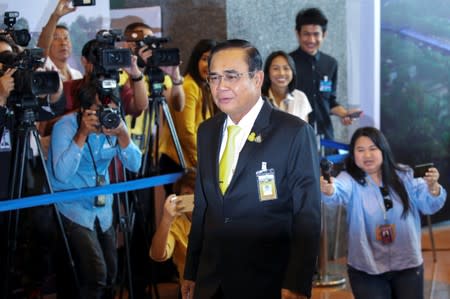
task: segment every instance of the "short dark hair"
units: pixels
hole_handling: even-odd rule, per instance
[[[212,57],[217,53],[223,50],[235,48],[245,49],[247,56],[248,71],[251,72],[262,70],[262,59],[261,55],[257,49],[249,42],[245,40],[237,39],[230,39],[232,40],[227,40],[218,44],[211,50],[211,54],[208,63],[210,68]]]
[[[56,29],[61,29],[65,30],[69,32],[69,29],[66,25],[62,24],[58,24],[57,26],[56,24]]]
[[[357,166],[354,158],[355,152],[355,144],[360,137],[366,137],[370,139],[381,152],[383,161],[381,167],[381,173],[383,185],[391,188],[397,193],[401,200],[403,205],[403,211],[402,216],[405,217],[410,209],[410,203],[408,194],[396,171],[406,172],[407,168],[397,164],[395,160],[389,144],[387,140],[381,131],[373,127],[361,127],[354,132],[351,139],[349,147],[349,154],[345,161],[346,170],[360,185],[366,185],[366,175],[364,171]]]
[[[264,79],[262,87],[262,93],[264,96],[268,96],[268,92],[270,88],[271,84],[269,73],[270,73],[270,69],[272,62],[276,57],[281,56],[285,58],[286,59],[289,66],[292,71],[293,76],[291,82],[289,82],[288,87],[288,91],[291,92],[295,89],[296,85],[296,77],[297,79],[296,72],[295,63],[292,57],[285,52],[283,51],[276,51],[269,54],[269,55],[266,60],[264,66]]]
[[[78,90],[75,94],[75,96],[80,104],[80,108],[81,107],[85,109],[89,109],[92,105],[92,104],[96,103],[97,91],[97,86],[96,81],[89,77],[84,77],[78,86]]]
[[[297,32],[301,31],[301,27],[304,25],[317,25],[321,26],[323,33],[325,33],[327,29],[328,20],[326,16],[324,14],[319,8],[307,8],[299,11],[296,17],[296,30]]]
[[[181,189],[184,187],[191,188],[193,191],[195,188],[196,172],[196,168],[186,168],[184,174],[174,183],[173,188],[175,194],[180,195],[181,193]]]
[[[153,29],[148,25],[142,22],[134,22],[127,25],[124,30],[124,35],[128,34],[136,30],[137,28],[142,27],[153,31]]]
[[[95,55],[94,51],[100,47],[100,43],[95,39],[92,39],[87,42],[84,45],[82,49],[82,56],[88,60],[89,62],[94,63],[93,59],[95,59]]]
[[[2,34],[1,36],[0,34],[0,42],[2,42],[8,44],[11,48],[14,53],[18,53],[20,52],[18,47],[12,38],[8,35],[6,35]]]

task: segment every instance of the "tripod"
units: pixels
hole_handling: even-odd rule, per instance
[[[163,95],[164,83],[164,76],[162,72],[159,68],[155,68],[147,67],[144,71],[150,82],[148,86],[150,95],[149,100],[149,108],[144,117],[149,122],[143,126],[143,161],[138,177],[147,177],[153,175],[159,174],[158,159],[159,155],[158,150],[159,133],[158,133],[161,123],[160,110],[164,113],[165,118],[168,123],[171,135],[177,150],[178,157],[182,168],[185,168],[185,162],[181,147],[169,109],[165,98]],[[155,220],[154,201],[150,201],[140,202],[137,192],[132,192],[132,199],[130,207],[131,215],[128,219],[128,224],[130,232],[130,241],[136,241],[133,248],[139,252],[133,256],[141,256],[149,266],[151,273],[143,280],[138,280],[139,276],[137,272],[145,272],[142,268],[142,264],[136,265],[134,273],[136,282],[141,284],[141,288],[135,288],[137,294],[143,289],[147,288],[154,291],[156,298],[159,298],[159,295],[155,277],[153,262],[148,257],[150,246],[149,240],[152,236],[156,228]],[[142,190],[138,192],[143,198],[154,197],[153,188],[150,190]],[[156,127],[156,135],[152,133]]]
[[[27,157],[31,149],[29,143],[31,136],[35,139],[37,147],[39,159],[44,172],[46,187],[49,193],[54,193],[49,180],[48,172],[46,166],[44,156],[35,124],[35,112],[30,107],[21,112],[17,133],[15,137],[15,144],[12,179],[10,193],[10,197],[16,199],[20,199],[22,195],[24,183],[24,178],[26,167]],[[8,247],[5,268],[4,292],[1,298],[9,298],[9,293],[10,275],[15,272],[15,253],[16,255],[20,210],[9,211],[8,220]],[[69,245],[62,222],[61,217],[55,204],[53,204],[54,213],[57,221],[58,228],[66,250],[68,261],[70,265],[74,283],[75,291],[79,291],[79,286],[78,279]]]

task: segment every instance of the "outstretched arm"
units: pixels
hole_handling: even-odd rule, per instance
[[[176,196],[172,194],[168,196],[165,202],[163,216],[159,225],[152,239],[152,243],[150,250],[150,257],[154,260],[160,262],[167,260],[172,255],[173,251],[173,246],[168,246],[169,238],[170,228],[173,222],[177,216],[181,215],[181,212],[177,210]]]
[[[59,0],[59,1],[54,11],[51,15],[47,23],[43,28],[38,40],[37,46],[43,49],[45,57],[49,56],[49,52],[51,44],[55,30],[60,18],[67,14],[76,10],[76,8],[71,6],[71,0]]]

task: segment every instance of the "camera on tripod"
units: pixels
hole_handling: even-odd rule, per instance
[[[31,39],[31,35],[27,29],[23,29],[19,30],[14,29],[14,25],[16,24],[17,19],[19,16],[19,12],[15,11],[8,11],[4,13],[4,23],[6,26],[5,32],[0,33],[0,34],[10,36],[16,44],[24,47],[27,46]]]
[[[162,48],[162,44],[169,42],[169,38],[165,37],[144,36],[142,31],[138,31],[133,31],[125,37],[128,42],[135,42],[137,46],[136,51],[145,46],[147,46],[148,50],[152,50],[152,55],[144,66],[150,67],[171,66],[175,66],[179,65],[180,61],[179,48]]]
[[[57,92],[59,88],[60,80],[58,73],[55,71],[34,71],[38,68],[42,66],[44,61],[43,54],[43,50],[40,48],[35,48],[31,49],[26,49],[22,52],[18,54],[7,51],[0,53],[0,63],[2,63],[2,68],[0,71],[1,76],[8,68],[17,68],[13,76],[14,80],[14,89],[10,94],[7,100],[7,105],[10,107],[16,107],[22,109],[35,109],[41,106],[47,105],[47,102],[41,104],[37,96],[41,95],[50,94]]]
[[[131,65],[131,52],[129,49],[115,48],[115,42],[121,41],[122,39],[120,30],[100,30],[96,36],[97,46],[90,54],[90,60],[94,66],[93,74],[97,78],[99,87],[104,93],[108,93],[116,88],[119,81],[119,68],[128,67]]]
[[[164,90],[164,73],[158,68],[162,66],[178,66],[180,62],[179,48],[162,48],[162,44],[167,43],[170,38],[164,37],[144,36],[143,30],[136,30],[127,34],[126,41],[136,43],[136,55],[138,55],[138,65],[141,67],[145,67],[145,73],[148,77],[150,84],[151,93],[153,97],[161,97]],[[146,45],[147,49],[152,51],[152,56],[148,58],[145,63],[138,54],[138,51]]]

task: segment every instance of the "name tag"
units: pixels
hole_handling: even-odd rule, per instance
[[[6,128],[4,128],[3,133],[0,140],[0,152],[10,152],[12,148],[11,145],[11,140],[10,131]]]
[[[275,170],[273,169],[265,169],[265,162],[263,162],[263,165],[262,169],[256,172],[257,181],[259,196],[259,201],[276,200],[277,198],[277,192],[275,180]]]
[[[320,81],[319,91],[322,92],[331,92],[332,90],[332,82],[328,80],[328,77],[326,76],[324,76],[324,79]]]
[[[105,206],[106,202],[106,195],[102,194],[97,196],[96,195],[94,205],[97,207],[101,207]],[[103,186],[106,184],[106,180],[104,175],[98,175],[96,178],[96,186]]]

